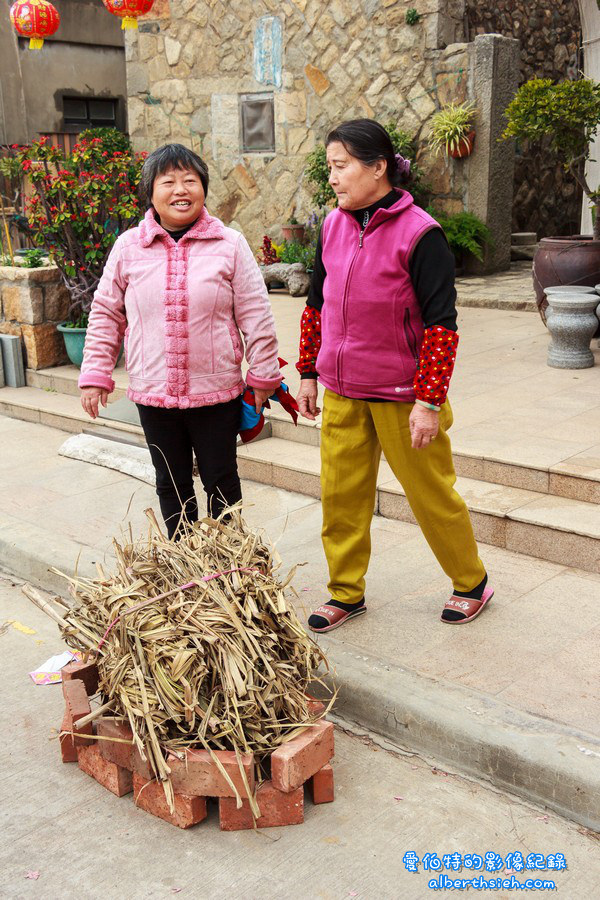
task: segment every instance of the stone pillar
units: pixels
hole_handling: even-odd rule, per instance
[[[514,142],[499,140],[505,126],[504,111],[516,93],[519,74],[519,42],[515,39],[494,34],[479,35],[470,46],[470,66],[471,92],[478,111],[475,122],[476,135],[474,152],[466,161],[465,207],[486,223],[492,234],[494,246],[486,249],[482,263],[470,256],[466,267],[471,274],[483,274],[510,268],[510,252],[514,165]]]

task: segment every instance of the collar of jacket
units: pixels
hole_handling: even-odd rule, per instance
[[[391,207],[387,208],[379,207],[372,215],[365,229],[363,229],[351,212],[338,207],[339,211],[349,219],[356,227],[359,231],[364,230],[364,231],[371,230],[386,221],[395,217],[414,204],[414,199],[410,193],[401,189],[396,189],[399,196],[397,201]]]
[[[182,237],[181,241],[189,239],[218,239],[224,236],[224,226],[220,220],[210,215],[204,205],[201,212],[193,227]],[[165,229],[157,222],[152,209],[148,209],[140,225],[139,232],[141,246],[148,247],[156,239],[164,240],[168,239],[173,240]]]

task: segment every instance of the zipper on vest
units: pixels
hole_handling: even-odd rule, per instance
[[[408,346],[418,366],[419,359],[417,351],[417,340],[411,321],[409,308],[407,307],[404,313],[404,325]]]

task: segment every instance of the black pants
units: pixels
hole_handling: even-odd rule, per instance
[[[193,458],[195,454],[201,479],[206,493],[208,514],[216,516],[227,506],[233,505],[241,499],[241,486],[237,469],[236,444],[241,412],[241,396],[226,403],[187,409],[167,409],[137,404],[142,425],[156,472],[156,489],[169,537],[175,537],[183,508],[188,521],[193,522],[198,519],[198,506],[193,485]]]

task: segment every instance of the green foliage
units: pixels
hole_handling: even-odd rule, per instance
[[[409,26],[413,26],[419,23],[422,17],[415,8],[409,8],[406,13],[405,21]]]
[[[449,104],[433,115],[430,124],[429,147],[437,156],[443,149],[447,153],[458,150],[471,129],[476,110],[473,103],[468,102],[460,104]]]
[[[405,187],[413,196],[418,205],[425,207],[429,201],[431,194],[431,188],[425,179],[423,171],[416,163],[417,148],[415,141],[409,133],[398,128],[395,122],[391,121],[384,126],[390,137],[395,151],[411,161],[411,172],[407,183]],[[321,209],[336,206],[336,196],[329,182],[329,172],[327,167],[326,152],[325,146],[321,144],[307,156],[307,163],[304,174],[305,178],[314,189],[312,199],[317,208]]]
[[[514,137],[538,143],[544,138],[549,139],[549,147],[562,157],[567,168],[574,163],[589,157],[590,143],[600,123],[600,83],[587,79],[554,83],[549,79],[532,79],[521,86],[506,110],[508,124],[503,134],[505,138]]]
[[[118,235],[129,228],[139,216],[137,188],[145,155],[110,148],[114,135],[109,135],[108,148],[101,138],[81,139],[68,158],[60,148],[54,147],[45,138],[17,150],[17,157],[34,190],[26,209],[30,236],[37,246],[44,247],[60,270],[71,297],[69,319],[75,321],[88,312],[108,255]]]
[[[427,211],[433,216],[443,229],[450,247],[459,263],[465,253],[470,253],[481,261],[483,257],[483,247],[493,244],[492,238],[489,229],[477,216],[472,213],[464,211],[456,214],[447,216],[441,212],[437,212],[433,207],[429,207]]]
[[[46,252],[44,250],[37,248],[30,249],[27,249],[22,256],[22,266],[26,268],[37,268],[43,266],[45,263],[47,256]]]
[[[103,149],[112,154],[116,151],[131,155],[132,153],[132,148],[130,140],[128,136],[117,129],[112,127],[97,127],[84,130],[79,136],[79,141],[84,141],[88,142],[98,138],[102,141]]]
[[[77,328],[87,328],[89,319],[89,312],[82,312],[77,318],[67,321],[63,323],[64,327],[76,329]]]
[[[304,245],[297,241],[290,241],[284,240],[279,256],[282,263],[292,264],[295,263],[305,263],[307,249]]]

